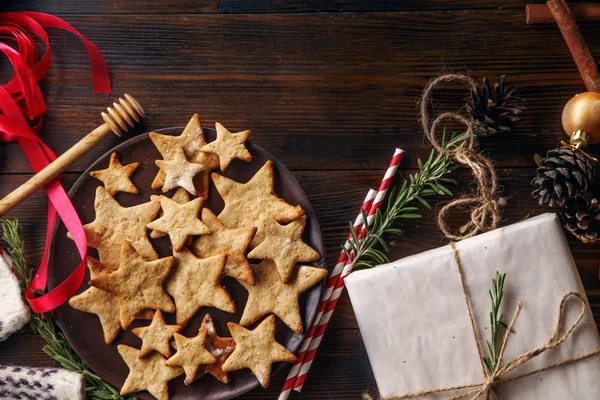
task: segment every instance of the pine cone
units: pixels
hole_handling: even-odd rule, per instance
[[[579,152],[566,146],[548,151],[546,158],[542,159],[536,176],[531,183],[539,187],[531,193],[535,197],[539,197],[539,204],[542,205],[546,203],[550,206],[564,206],[567,200],[576,200],[580,193],[586,193],[594,178],[593,162]]]
[[[582,195],[575,201],[571,200],[568,206],[563,210],[562,215],[565,228],[571,232],[576,237],[584,243],[592,243],[599,240],[600,222],[600,199],[589,193]]]
[[[503,75],[499,84],[495,82],[493,94],[488,81],[485,77],[481,88],[474,89],[471,93],[471,98],[466,107],[474,122],[473,128],[475,133],[479,136],[490,136],[502,131],[511,131],[516,123],[521,120],[520,113],[526,110],[526,107],[521,105],[523,98],[515,95],[516,89],[514,86],[505,86],[505,75]]]

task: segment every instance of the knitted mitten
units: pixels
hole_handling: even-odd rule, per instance
[[[12,262],[4,250],[0,246],[0,337],[0,341],[4,340],[13,333],[22,328],[29,321],[30,315],[29,309],[24,302],[18,280],[11,270]]]
[[[51,368],[35,368],[12,366],[4,366],[0,365],[0,399],[46,400],[84,400],[83,379],[82,375],[59,368],[55,369]]]

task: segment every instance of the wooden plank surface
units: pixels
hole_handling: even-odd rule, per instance
[[[193,112],[199,112],[207,124],[220,121],[233,129],[253,129],[253,140],[284,160],[290,169],[374,169],[386,164],[390,149],[401,144],[408,152],[406,166],[415,167],[415,159],[427,152],[418,121],[416,101],[426,81],[443,70],[471,72],[479,79],[486,75],[495,80],[505,72],[509,81],[518,85],[530,111],[514,135],[485,139],[485,147],[500,166],[533,166],[532,154],[554,147],[561,138],[560,112],[567,99],[585,89],[557,28],[550,26],[526,26],[521,9],[495,10],[336,14],[172,15],[74,15],[67,18],[103,51],[110,67],[114,91],[110,97],[92,94],[86,51],[73,35],[53,31],[53,68],[43,84],[50,111],[40,136],[59,154],[100,123],[99,113],[114,99],[126,92],[138,97],[148,112],[146,129],[183,125]],[[0,151],[0,167],[3,171],[26,172],[30,170],[17,148],[5,145]],[[80,171],[119,141],[112,136],[69,170]],[[581,25],[593,53],[600,53],[600,35],[595,35],[593,22]],[[455,109],[461,103],[449,101],[435,106]],[[454,98],[464,98],[464,91],[453,90]]]
[[[193,112],[199,112],[206,125],[219,121],[232,129],[252,129],[254,142],[271,152],[292,170],[314,206],[322,228],[330,264],[335,260],[348,225],[368,187],[376,186],[395,146],[408,150],[401,169],[402,177],[415,170],[417,160],[430,152],[419,125],[416,101],[427,80],[442,71],[457,71],[495,80],[502,74],[519,87],[529,109],[516,132],[480,141],[482,149],[496,161],[501,184],[508,201],[502,224],[506,225],[549,210],[538,206],[530,195],[535,167],[533,155],[554,147],[563,137],[559,115],[567,99],[585,89],[556,26],[526,26],[524,19],[525,0],[446,1],[272,0],[189,0],[174,2],[164,0],[92,1],[8,0],[0,6],[4,10],[31,10],[55,13],[70,22],[102,50],[109,65],[114,92],[109,96],[93,94],[85,50],[74,36],[52,30],[53,67],[41,85],[50,110],[40,135],[59,155],[101,122],[99,112],[125,91],[142,101],[148,115],[144,127],[137,132],[185,124]],[[292,399],[358,399],[363,391],[374,386],[374,380],[349,301],[344,293],[302,394],[292,394]],[[424,211],[424,219],[403,224],[405,235],[392,239],[391,258],[396,259],[445,244],[434,223],[435,211]],[[34,266],[41,258],[45,231],[46,199],[40,192],[8,215],[20,217],[25,231],[28,258]],[[27,329],[0,344],[0,363],[52,366],[53,361],[41,351],[42,339]],[[568,238],[597,322],[600,322],[599,245],[585,245]],[[0,195],[5,195],[30,176],[30,168],[16,144],[0,145]],[[91,162],[121,141],[111,136],[67,171],[62,180],[68,188]],[[464,105],[465,91],[454,86],[441,92],[435,110],[452,110]],[[598,23],[581,23],[581,29],[593,54],[600,54]],[[244,399],[275,399],[286,373],[275,376],[270,389],[252,391]],[[456,171],[461,185],[454,193],[467,190],[472,179],[466,170]],[[0,65],[0,75],[7,77],[6,63]]]
[[[412,0],[391,1],[387,0],[311,0],[305,1],[265,0],[196,0],[164,1],[142,0],[125,1],[95,0],[81,0],[73,2],[46,0],[5,0],[6,7],[11,10],[32,11],[40,11],[52,13],[66,13],[145,14],[156,13],[165,14],[188,13],[293,13],[338,12],[393,11],[444,10],[464,9],[519,8],[524,9],[525,5],[534,1],[520,0],[481,0],[476,2],[465,0],[430,0],[426,1]]]

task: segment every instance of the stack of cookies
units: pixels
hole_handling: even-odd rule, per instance
[[[90,173],[104,185],[97,187],[94,205],[96,215],[94,221],[84,226],[89,245],[98,251],[99,259],[89,258],[90,288],[69,300],[75,309],[99,315],[106,344],[110,344],[137,319],[151,319],[150,325],[135,328],[131,331],[143,341],[140,350],[120,343],[117,348],[130,370],[121,391],[123,395],[147,389],[157,399],[169,399],[168,381],[185,373],[185,384],[189,385],[207,373],[225,384],[232,382],[227,372],[249,368],[263,387],[269,386],[272,362],[295,362],[295,356],[275,340],[276,316],[298,334],[304,332],[298,301],[299,295],[323,279],[327,270],[298,264],[318,260],[321,256],[302,240],[306,219],[302,207],[288,204],[274,193],[273,163],[268,160],[248,182],[241,183],[219,174],[216,170],[226,171],[233,159],[252,161],[252,155],[245,145],[250,131],[232,133],[220,124],[216,124],[217,139],[207,144],[198,115],[194,115],[180,136],[151,133],[150,138],[162,156],[156,163],[160,170],[150,186],[163,192],[150,197],[147,202],[124,208],[113,197],[117,192],[139,193],[130,178],[140,163],[122,164],[116,153],[112,154],[108,168]],[[206,314],[197,334],[186,337],[180,333],[201,307],[210,307],[230,313],[236,313],[236,305],[221,281],[226,276],[238,281],[249,294],[240,321],[227,323],[231,337],[218,337],[211,314]],[[217,215],[207,207],[208,190],[211,179],[224,202],[224,209]],[[172,251],[172,256],[159,258],[149,238],[156,239],[168,235]],[[166,324],[163,313],[175,313],[174,325]],[[247,259],[258,260],[252,265]]]

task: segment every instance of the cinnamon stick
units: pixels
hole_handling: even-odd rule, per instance
[[[547,5],[554,18],[571,53],[586,87],[589,92],[600,92],[600,76],[594,60],[580,32],[575,19],[569,8],[564,0],[547,0]]]
[[[547,24],[556,22],[550,10],[546,4],[528,4],[526,7],[526,24]],[[576,3],[569,6],[570,10],[577,21],[583,21],[600,20],[600,3]]]

